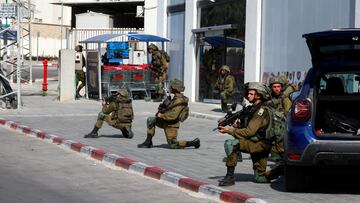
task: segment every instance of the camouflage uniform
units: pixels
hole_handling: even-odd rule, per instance
[[[159,51],[157,46],[153,44],[150,44],[148,48],[153,50],[152,53],[151,68],[156,74],[155,83],[156,83],[155,87],[155,91],[158,97],[158,98],[162,99],[164,94],[163,87],[164,89],[164,82],[165,82],[167,78],[168,62],[167,63],[166,58],[163,57],[161,52]]]
[[[196,148],[200,148],[200,141],[197,137],[195,140],[191,141],[177,140],[177,136],[180,125],[179,116],[183,110],[188,104],[188,98],[181,93],[184,89],[183,83],[179,80],[175,79],[170,82],[170,88],[175,95],[166,106],[166,109],[161,113],[157,113],[155,117],[147,117],[147,138],[144,143],[138,145],[139,148],[149,148],[153,147],[152,142],[152,138],[155,134],[155,127],[163,128],[166,136],[167,142],[172,149],[176,149],[188,147],[193,146]]]
[[[221,108],[223,112],[227,112],[228,110],[228,103],[231,98],[232,97],[235,83],[235,79],[230,73],[230,69],[228,66],[224,65],[220,68],[220,70],[221,74],[216,83],[216,87],[218,88],[220,92],[221,102]]]
[[[253,106],[249,113],[247,118],[242,124],[240,128],[229,128],[229,134],[233,136],[235,139],[226,140],[224,145],[227,156],[226,166],[228,171],[224,179],[220,181],[219,186],[226,186],[233,185],[235,181],[234,174],[234,170],[237,162],[238,151],[248,153],[250,154],[253,164],[253,168],[255,177],[255,181],[261,183],[268,182],[265,176],[266,168],[267,164],[267,160],[271,147],[271,143],[265,139],[265,133],[270,121],[269,113],[266,108],[263,107],[265,103],[261,102],[254,106]],[[266,91],[264,86],[259,83],[253,83],[248,86],[248,90],[254,89],[265,98]]]
[[[109,102],[109,104],[105,105],[102,109],[98,116],[94,129],[90,134],[86,135],[85,134],[85,138],[93,138],[98,136],[97,132],[102,126],[104,121],[114,128],[120,129],[124,137],[129,138],[133,138],[133,133],[131,129],[133,117],[132,101],[129,97],[127,89],[122,89],[118,91],[118,94],[114,100]],[[93,131],[96,131],[95,134]]]
[[[77,98],[81,97],[79,91],[84,87],[85,87],[86,82],[85,73],[83,69],[83,66],[84,68],[86,61],[85,63],[85,58],[83,54],[82,53],[82,47],[81,45],[77,45],[75,48],[75,51],[80,54],[81,54],[81,62],[76,62],[75,68],[76,84],[76,98]],[[81,82],[81,83],[78,87],[79,82]]]
[[[285,115],[290,111],[292,103],[289,97],[289,93],[286,97],[284,94],[284,90],[285,84],[288,82],[282,77],[274,77],[270,79],[270,89],[273,84],[281,84],[282,88],[282,91],[280,95],[274,95],[272,92],[272,99],[268,102],[269,106],[271,106],[277,110],[284,113]],[[274,179],[276,179],[278,176],[283,174],[283,162],[282,158],[283,158],[284,149],[283,142],[275,142],[277,143],[273,143],[271,150],[271,155],[268,159],[277,162],[275,166],[269,171],[266,172],[266,176],[269,180]]]

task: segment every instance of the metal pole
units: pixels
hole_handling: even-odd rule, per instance
[[[60,42],[61,40],[60,49],[62,49],[62,45],[63,33],[63,0],[61,0],[61,27],[60,25],[61,29],[61,39]]]
[[[28,4],[29,18],[29,29],[28,27],[29,31],[29,83],[32,84],[32,67],[33,69],[32,64],[32,32],[31,27],[32,19],[31,2],[31,0],[28,0]]]
[[[38,30],[37,35],[37,63],[39,60],[39,41],[40,33]]]
[[[17,71],[16,69],[17,77],[17,109],[20,109],[21,107],[21,95],[20,91],[21,85],[21,48],[22,50],[21,44],[22,46],[21,40],[22,42],[21,37],[22,29],[20,25],[21,15],[20,9],[20,5],[18,3],[17,8]]]
[[[98,43],[98,74],[99,90],[99,100],[103,99],[102,98],[102,89],[101,84],[102,86],[101,81],[101,43]]]
[[[85,78],[85,87],[86,99],[89,99],[88,92],[88,81],[89,83],[88,78],[88,68],[87,70],[88,64],[87,66],[88,62],[88,43],[85,43],[86,61],[85,59],[86,66],[84,67],[86,67]]]

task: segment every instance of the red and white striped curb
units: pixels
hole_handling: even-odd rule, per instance
[[[0,125],[32,137],[38,138],[54,144],[65,146],[64,147],[80,153],[86,156],[99,161],[103,163],[107,166],[118,168],[157,180],[168,185],[183,189],[193,195],[222,202],[239,203],[267,203],[263,200],[250,195],[234,191],[230,191],[225,189],[189,178],[177,173],[171,172],[157,166],[153,166],[111,153],[101,149],[96,148],[71,140],[39,130],[31,128],[27,126],[18,124],[18,123],[0,118]]]

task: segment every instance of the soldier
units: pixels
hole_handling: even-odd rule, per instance
[[[269,95],[265,86],[257,82],[251,82],[246,85],[247,87],[246,91],[247,99],[252,105],[251,109],[247,113],[247,118],[240,124],[240,128],[226,127],[220,127],[219,132],[222,133],[226,133],[232,135],[235,139],[226,140],[224,144],[225,151],[228,157],[226,162],[227,170],[226,176],[219,182],[219,186],[227,186],[234,185],[235,183],[234,171],[237,164],[237,151],[245,152],[250,154],[253,164],[253,168],[256,182],[261,183],[266,183],[270,181],[265,177],[265,173],[267,164],[267,160],[271,147],[271,143],[265,139],[265,132],[270,122],[270,118],[268,110],[264,106],[264,101],[268,99]]]
[[[272,107],[276,109],[277,111],[285,113],[284,114],[284,116],[288,113],[291,107],[291,100],[283,95],[283,91],[284,84],[284,80],[277,76],[273,76],[275,77],[270,78],[269,85],[270,90],[271,88],[271,100],[267,101],[267,104]],[[271,161],[277,162],[281,160],[281,158],[280,154],[282,154],[284,150],[282,144],[283,143],[275,143],[277,144],[273,145],[269,159]]]
[[[287,79],[282,76],[278,77],[274,77],[270,78],[269,85],[271,89],[271,100],[267,101],[268,105],[276,109],[281,112],[283,112],[285,117],[290,110],[292,103],[289,97],[289,94],[297,89],[294,86],[287,84]],[[273,144],[271,150],[271,155],[268,159],[277,163],[271,170],[266,172],[266,177],[270,180],[278,178],[281,175],[283,175],[284,167],[282,157],[283,157],[284,149],[283,142],[277,142]],[[286,96],[284,93],[286,90]]]
[[[75,94],[76,99],[79,99],[81,97],[80,92],[80,91],[85,85],[85,73],[84,69],[85,63],[85,58],[83,54],[82,53],[83,48],[81,45],[77,45],[75,48],[76,53],[75,64],[76,85],[76,96]],[[81,82],[81,83],[79,86],[79,82]]]
[[[108,123],[109,125],[113,127],[121,130],[123,136],[130,139],[133,137],[133,133],[131,129],[132,125],[133,115],[132,101],[129,97],[129,92],[125,89],[121,89],[117,91],[117,95],[110,96],[110,97],[102,101],[102,105],[103,107],[101,112],[99,113],[98,118],[93,130],[88,134],[83,137],[86,138],[98,138],[98,131],[102,126],[104,121]]]
[[[225,65],[223,65],[220,69],[220,75],[216,83],[216,88],[220,91],[221,103],[221,108],[224,113],[226,113],[228,110],[228,103],[232,96],[234,88],[235,83],[235,79],[234,78],[231,74],[229,66]]]
[[[163,103],[160,104],[158,113],[156,113],[155,117],[147,117],[147,138],[143,143],[138,145],[139,148],[153,148],[152,138],[155,133],[155,127],[163,128],[166,136],[167,142],[172,149],[182,149],[186,147],[194,146],[196,148],[200,148],[200,140],[197,138],[192,141],[177,140],[177,136],[180,125],[180,121],[183,122],[187,117],[189,112],[188,103],[188,98],[184,96],[181,92],[183,92],[185,87],[184,88],[183,82],[177,79],[175,79],[170,81],[170,92],[174,95],[172,99],[170,98],[165,99]]]
[[[155,101],[162,101],[162,100],[164,96],[164,89],[163,91],[164,83],[167,78],[167,74],[169,59],[167,53],[160,51],[159,50],[157,46],[153,44],[150,44],[148,48],[148,52],[151,53],[152,57],[150,68],[154,71],[156,75],[155,82],[156,82],[155,89],[156,98]]]

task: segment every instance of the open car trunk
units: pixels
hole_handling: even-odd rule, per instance
[[[318,135],[328,135],[351,136],[357,136],[360,140],[360,94],[358,95],[350,95],[342,96],[338,95],[336,96],[318,95],[316,104],[315,119],[315,129]]]

